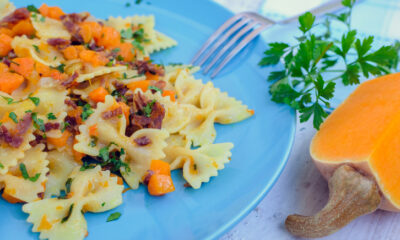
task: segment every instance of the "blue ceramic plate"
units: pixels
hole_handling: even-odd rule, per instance
[[[89,239],[209,239],[216,238],[229,229],[256,206],[278,178],[287,160],[293,142],[295,130],[295,113],[287,107],[271,102],[268,94],[267,69],[260,69],[257,65],[266,46],[260,39],[255,41],[240,54],[214,81],[215,85],[246,104],[255,111],[255,116],[243,122],[227,126],[217,126],[217,142],[231,142],[235,144],[231,162],[220,172],[218,177],[213,177],[209,183],[205,184],[198,190],[183,187],[184,181],[179,170],[172,173],[176,191],[163,197],[151,197],[142,185],[138,190],[126,192],[123,196],[124,203],[116,209],[100,214],[85,214],[88,223]],[[53,0],[46,2],[50,5],[58,5],[68,12],[88,11],[100,18],[111,16],[125,16],[137,14],[154,14],[156,18],[156,29],[171,36],[179,42],[179,46],[154,55],[155,60],[160,63],[179,62],[187,63],[211,33],[233,14],[212,2],[203,0],[145,0],[139,5],[132,3],[131,7],[125,7],[126,0],[105,0],[89,1],[79,0],[57,1]],[[12,205],[0,199],[0,231],[1,239],[38,239],[38,234],[31,233],[32,225],[26,222],[27,215],[22,212],[20,204]],[[114,211],[122,212],[122,216],[118,221],[106,222],[107,217]],[[15,5],[22,6],[32,3],[39,7],[42,1],[33,0],[27,1],[17,0]],[[206,82],[210,79],[200,75]]]

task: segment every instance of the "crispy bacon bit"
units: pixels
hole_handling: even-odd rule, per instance
[[[97,46],[94,40],[92,38],[92,40],[88,46],[89,49],[94,51],[101,52],[99,51],[104,51],[105,48],[102,46]]]
[[[45,138],[40,134],[34,133],[35,139],[35,140],[30,141],[29,144],[33,147],[34,147],[39,144],[44,144],[46,145],[47,143]],[[47,149],[47,146],[46,147]]]
[[[66,80],[61,83],[61,85],[62,85],[67,88],[68,88],[72,87],[75,83],[75,79],[78,78],[79,74],[80,73],[74,72],[75,73]]]
[[[59,49],[64,49],[70,45],[71,43],[70,41],[65,39],[59,38],[51,38],[47,40],[47,43],[50,45]]]
[[[1,26],[6,26],[15,24],[22,20],[28,19],[30,16],[30,12],[25,8],[20,8],[18,9],[17,9],[12,13],[3,18],[0,23]]]
[[[162,80],[158,81],[151,80],[150,82],[150,86],[153,86],[160,89],[162,91],[164,90],[166,86],[166,82]],[[153,94],[157,91],[153,89],[151,90]]]
[[[79,132],[77,120],[75,117],[70,116],[66,116],[64,120],[64,121],[67,125],[66,129],[72,133],[75,134]]]
[[[139,74],[145,74],[146,72],[160,76],[164,76],[164,68],[155,64],[145,61],[136,61],[134,64],[136,67]]]
[[[69,106],[74,109],[78,108],[77,107],[76,103],[70,99],[65,99],[64,103],[68,106]]]
[[[49,122],[44,125],[45,127],[45,131],[48,132],[48,131],[60,129],[60,123],[51,123]]]
[[[139,92],[133,96],[133,108],[134,112],[142,112],[144,108],[147,104],[148,102],[144,95]]]
[[[11,134],[10,132],[4,125],[0,127],[0,139],[7,143],[12,147],[17,148],[22,144],[23,140],[23,136],[28,130],[32,123],[32,120],[31,113],[27,113],[18,123],[16,127],[16,130],[14,134]]]
[[[38,198],[43,199],[44,197],[44,192],[41,192],[37,194]]]
[[[118,81],[116,81],[115,80],[114,85],[116,89],[121,95],[125,95],[125,94],[128,90],[128,89],[125,84],[122,83]]]
[[[148,185],[149,182],[151,177],[154,173],[152,170],[147,170],[147,174],[145,176],[143,180],[143,184],[146,185]]]
[[[90,82],[89,81],[86,81],[78,83],[75,87],[75,89],[84,89],[90,86]]]
[[[80,29],[79,24],[85,20],[90,15],[87,13],[81,13],[79,14],[75,13],[71,13],[73,14],[69,14],[62,16],[61,15],[61,20],[66,29],[69,31],[72,37],[72,41],[73,43],[77,43],[79,44],[84,43],[82,36],[80,34]]]
[[[139,145],[140,146],[145,146],[151,143],[151,140],[146,136],[145,136],[138,138],[134,139],[135,143]]]
[[[185,183],[183,186],[187,188],[187,187],[191,187],[192,186],[188,183]]]
[[[122,108],[120,107],[117,108],[113,110],[103,112],[101,116],[102,116],[102,118],[106,120],[123,114]]]

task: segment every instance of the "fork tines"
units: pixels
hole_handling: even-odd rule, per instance
[[[243,12],[238,14],[237,14],[228,20],[213,33],[193,58],[191,63],[194,65],[203,66],[205,67],[203,73],[206,74],[212,69],[214,68],[210,78],[213,78],[222,70],[225,65],[268,26],[275,24],[276,23],[255,13],[249,12]]]

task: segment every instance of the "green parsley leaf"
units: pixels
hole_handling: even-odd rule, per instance
[[[90,115],[94,113],[94,111],[91,107],[90,104],[85,104],[83,107],[83,111],[81,115],[82,120],[84,120],[84,121],[88,119]]]
[[[135,0],[135,4],[140,4],[142,1],[143,0]]]
[[[27,179],[32,182],[36,182],[40,176],[42,174],[38,173],[33,177],[30,177],[27,171],[26,167],[24,163],[20,163],[19,168],[21,172],[23,178],[26,179]]]
[[[66,72],[65,71],[64,68],[65,68],[65,64],[61,64],[56,67],[51,67],[50,65],[50,68],[55,69],[62,73]]]
[[[37,53],[40,53],[40,50],[38,46],[36,45],[32,45]]]
[[[1,97],[7,101],[7,104],[9,104],[18,103],[13,101],[15,100],[9,97],[3,96],[2,96]]]
[[[135,40],[131,42],[134,47],[135,48],[141,51],[142,52],[144,52],[144,48],[141,44],[141,43],[136,40]]]
[[[92,169],[95,168],[96,165],[94,164],[90,164],[86,162],[84,162],[80,169],[80,171],[84,171],[88,169]]]
[[[131,5],[130,1],[129,3],[128,1],[125,5],[125,7],[130,7]]]
[[[315,16],[311,13],[310,12],[306,12],[306,13],[300,16],[299,19],[300,26],[299,29],[304,33],[308,32],[313,26],[315,20]]]
[[[74,204],[71,204],[68,211],[66,216],[61,220],[61,223],[63,223],[67,221],[68,221],[69,217],[70,217],[74,207]]]
[[[39,10],[33,5],[29,5],[28,4],[27,9],[29,12],[39,13]]]
[[[125,29],[121,30],[120,34],[121,36],[121,38],[126,39],[131,39],[133,34],[133,32],[131,28],[127,28],[129,29]]]
[[[71,190],[71,186],[73,178],[72,180],[72,178],[68,178],[65,184],[66,193],[68,194]]]
[[[113,212],[115,213],[110,214],[108,218],[107,217],[107,222],[118,220],[121,216],[121,213],[119,212]]]
[[[111,51],[115,53],[120,52],[120,48],[115,48]]]
[[[40,103],[40,99],[37,97],[27,97],[36,105],[34,106],[38,106]]]
[[[144,114],[146,117],[150,117],[152,112],[152,108],[156,101],[157,100],[153,100],[147,104],[146,105],[143,109],[144,113]]]
[[[105,204],[105,202],[104,202],[101,204],[102,208]]]
[[[56,120],[57,119],[55,115],[54,114],[50,112],[50,113],[47,114],[48,121],[49,120]]]
[[[32,113],[32,118],[34,127],[39,130],[43,132],[45,132],[45,127],[43,119],[41,119],[37,117],[37,113],[33,112]]]
[[[69,125],[70,126],[71,125],[67,122],[63,122],[63,127],[61,129],[62,134],[66,129]]]
[[[269,49],[264,52],[265,56],[266,55],[259,63],[260,66],[263,66],[276,65],[284,54],[285,54],[285,49],[289,47],[289,45],[285,43],[271,43],[267,45],[269,45]]]
[[[161,93],[163,92],[160,88],[153,86],[149,86],[148,89],[153,90],[157,92],[157,91]]]
[[[4,165],[0,163],[0,168],[2,168],[3,170],[4,166]]]
[[[10,112],[9,114],[9,118],[13,120],[13,122],[18,123],[17,115],[13,112]]]

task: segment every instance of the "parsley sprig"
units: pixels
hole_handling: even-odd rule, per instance
[[[329,14],[322,25],[326,30],[320,34],[315,33],[314,29],[321,24],[315,24],[315,16],[308,12],[299,17],[299,28],[302,34],[297,40],[297,44],[291,45],[280,42],[269,43],[269,49],[264,52],[265,56],[259,63],[260,66],[272,66],[283,62],[283,69],[271,72],[267,80],[273,82],[270,88],[272,100],[278,103],[284,103],[299,111],[300,115],[300,121],[304,122],[313,117],[313,125],[317,130],[328,115],[326,108],[330,108],[330,100],[334,97],[336,81],[341,80],[345,86],[359,84],[362,76],[366,78],[387,74],[395,70],[398,64],[398,56],[399,44],[391,46],[383,46],[376,50],[372,49],[375,37],[371,36],[362,39],[357,37],[357,31],[352,29],[350,22],[352,9],[356,0],[343,0],[342,4],[346,7],[346,11],[338,15]],[[344,24],[347,28],[339,40],[332,37],[330,26],[332,20],[338,21]]]

